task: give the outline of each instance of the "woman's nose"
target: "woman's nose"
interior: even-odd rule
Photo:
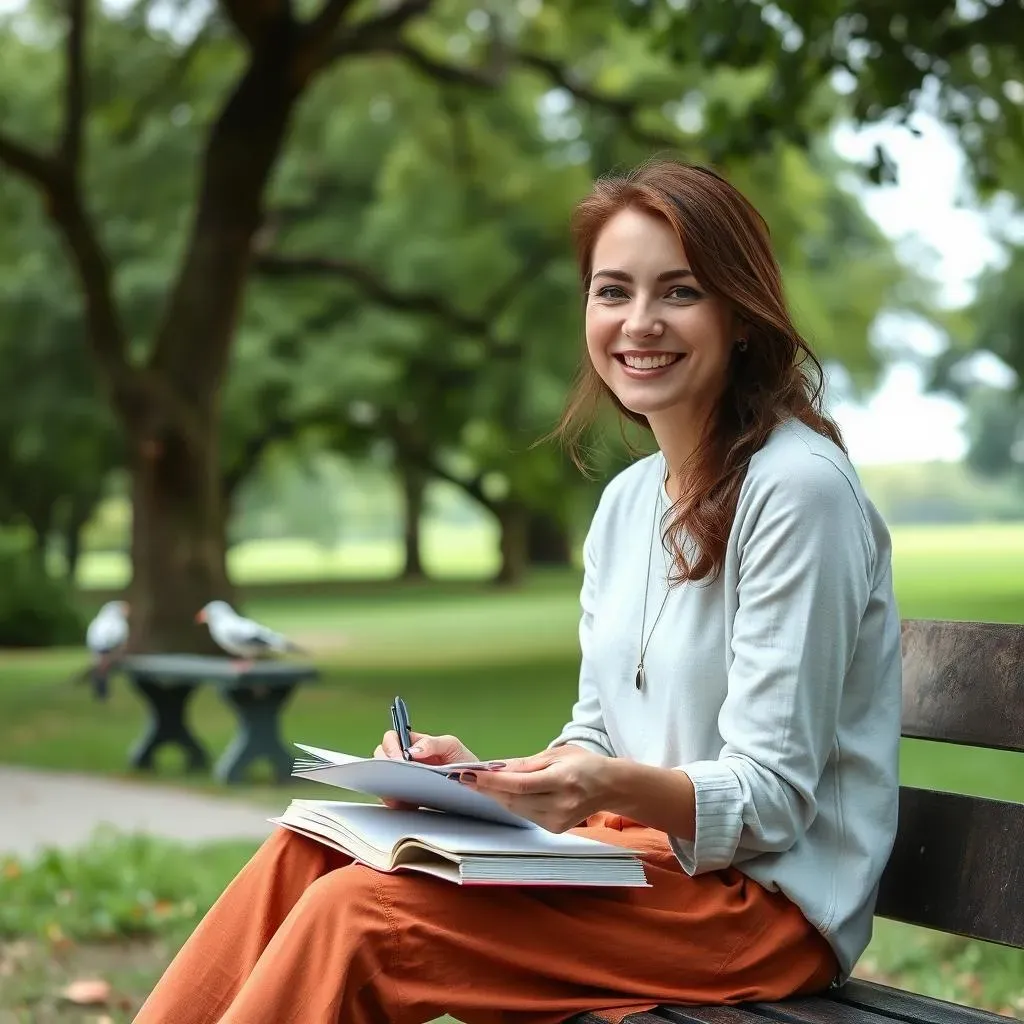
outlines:
[[[661,336],[663,329],[662,321],[645,305],[636,304],[629,312],[623,324],[623,332],[628,338],[636,339]]]

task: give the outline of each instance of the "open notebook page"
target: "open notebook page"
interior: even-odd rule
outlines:
[[[406,811],[387,808],[380,805],[295,799],[295,805],[344,824],[346,830],[361,836],[376,849],[388,851],[404,838],[413,837],[438,849],[461,854],[533,854],[551,856],[628,856],[636,852],[568,833],[555,834],[539,828],[525,829],[466,818],[460,818],[429,811]]]

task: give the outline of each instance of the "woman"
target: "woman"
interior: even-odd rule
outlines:
[[[141,1024],[306,1024],[428,1021],[446,1011],[468,1023],[552,1024],[582,1010],[602,1011],[610,1021],[659,1003],[773,1000],[825,988],[847,976],[870,936],[875,890],[895,832],[901,680],[899,620],[893,594],[888,533],[863,491],[802,364],[820,368],[790,320],[765,226],[750,204],[719,176],[697,167],[665,161],[598,184],[578,208],[575,227],[584,290],[587,358],[561,428],[572,439],[602,395],[653,433],[659,451],[618,474],[605,489],[584,545],[579,696],[568,723],[546,751],[463,779],[552,831],[569,830],[643,851],[650,888],[627,890],[462,889],[429,877],[378,874],[285,829],[276,832],[237,876],[175,960],[137,1018]],[[416,735],[415,757],[436,763],[475,758],[456,738]],[[400,757],[396,737],[387,734],[377,756]]]

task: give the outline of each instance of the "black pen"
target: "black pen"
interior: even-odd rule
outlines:
[[[409,749],[412,745],[411,734],[411,727],[406,704],[400,696],[396,696],[391,708],[391,715],[394,728],[398,736],[402,751],[403,759],[408,761],[413,759]]]

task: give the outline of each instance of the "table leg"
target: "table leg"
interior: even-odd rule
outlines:
[[[242,781],[246,768],[255,760],[265,756],[270,762],[277,782],[285,782],[290,776],[294,760],[281,741],[279,732],[280,712],[292,693],[293,686],[234,688],[221,690],[223,699],[233,707],[238,718],[238,733],[214,766],[214,775],[219,781],[232,783]]]
[[[162,685],[147,678],[132,677],[132,682],[136,690],[144,696],[149,712],[149,719],[145,731],[128,755],[131,767],[152,770],[155,752],[160,746],[169,743],[179,746],[186,753],[188,771],[205,771],[209,765],[208,755],[188,728],[185,719],[185,712],[188,700],[197,685],[193,684]]]

